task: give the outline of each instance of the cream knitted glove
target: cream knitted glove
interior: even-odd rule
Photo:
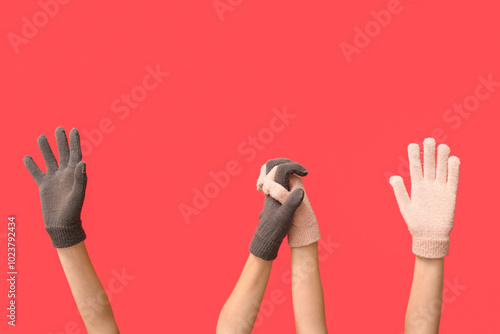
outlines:
[[[411,181],[411,199],[409,197],[402,178],[398,176],[391,177],[390,182],[394,190],[399,208],[413,238],[413,253],[418,256],[426,258],[443,258],[448,254],[449,242],[449,234],[453,226],[457,190],[458,184],[460,160],[456,156],[449,157],[450,150],[448,146],[443,144],[439,145],[437,155],[437,165],[436,167],[435,142],[434,138],[426,138],[424,142],[424,159],[423,174],[420,158],[420,150],[418,144],[411,143],[408,147]]]
[[[295,214],[288,235],[288,242],[291,247],[299,247],[308,245],[320,240],[320,232],[316,218],[306,193],[302,202]],[[297,189],[304,189],[303,183],[301,178],[294,174],[289,176],[288,186],[289,190],[281,184],[282,180],[278,183],[280,177],[276,177],[277,166],[272,169],[267,175],[266,172],[266,164],[261,168],[261,172],[257,184],[257,189],[272,197],[281,203],[284,203],[292,192]]]

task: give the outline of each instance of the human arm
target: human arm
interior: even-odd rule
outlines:
[[[420,147],[416,144],[410,144],[408,148],[411,179],[411,199],[408,194],[401,177],[397,176],[391,177],[390,182],[393,187],[399,208],[412,236],[412,249],[415,256],[415,270],[405,321],[405,333],[438,334],[442,296],[444,258],[448,253],[449,247],[450,233],[453,227],[459,172],[460,161],[456,156],[449,157],[450,148],[443,144],[439,145],[436,159],[435,140],[428,137],[424,142],[424,158],[423,171],[420,156]]]
[[[281,244],[288,232],[295,212],[302,202],[304,193],[301,188],[289,195],[286,201],[279,202],[267,194],[264,201],[264,207],[259,216],[260,220],[249,247],[250,253],[248,260],[232,293],[220,313],[217,326],[217,333],[251,333],[260,307],[272,266],[272,261],[276,259]],[[266,168],[285,176],[293,172],[307,174],[306,170],[298,164],[291,162],[278,167],[276,166],[285,159],[276,159],[268,162]]]
[[[430,259],[415,256],[415,263],[413,279],[405,319],[405,334],[435,334],[439,332],[439,327],[442,304],[444,263],[444,258]]]
[[[318,243],[315,242],[306,246],[291,248],[292,293],[294,314],[295,318],[296,332],[300,334],[306,334],[310,333],[314,334],[327,333],[325,314],[324,297],[319,268],[318,253]]]
[[[88,333],[91,334],[110,334],[119,333],[107,295],[94,269],[86,249],[84,241],[73,246],[65,248],[57,248],[57,252],[63,269],[71,290],[73,296]]]
[[[233,291],[221,311],[218,320],[216,332],[220,334],[229,333],[251,333],[258,314],[270,274],[272,266],[272,261],[266,261],[250,253],[239,279]]]
[[[41,135],[37,140],[46,165],[46,173],[42,172],[35,162],[29,155],[24,158],[25,165],[37,184],[39,189],[42,212],[46,230],[50,237],[52,244],[56,248],[65,273],[76,303],[89,333],[117,333],[118,331],[107,297],[89,259],[84,242],[86,236],[80,216],[84,200],[87,181],[86,165],[82,158],[79,135],[77,129],[72,129],[70,133],[70,147],[63,127],[58,127],[55,132],[59,155],[59,164],[56,159],[45,136]],[[86,305],[90,306],[92,311]]]

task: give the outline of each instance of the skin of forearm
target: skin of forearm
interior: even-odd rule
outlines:
[[[314,333],[327,333],[323,292],[319,268],[318,257],[318,244],[316,242],[310,245],[301,247],[291,247],[292,288],[293,306],[295,318],[296,332],[301,334]]]
[[[443,285],[444,259],[427,259],[416,256],[413,280],[405,320],[405,334],[437,334],[439,331],[439,327],[442,303]]]
[[[232,293],[221,311],[217,325],[217,334],[232,333],[251,333],[263,298],[270,274],[272,266],[272,261],[265,261],[251,254],[250,254],[239,279]]]
[[[109,333],[119,333],[109,301],[105,291],[102,286],[89,258],[84,242],[82,242],[74,246],[66,248],[57,248],[58,255],[74,298],[88,333],[92,334]]]

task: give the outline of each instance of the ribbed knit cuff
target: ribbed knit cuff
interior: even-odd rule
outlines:
[[[412,249],[414,254],[421,257],[426,258],[443,258],[448,255],[449,243],[449,239],[443,239],[439,240],[435,239],[429,239],[413,238],[413,242]]]
[[[300,247],[309,245],[319,240],[320,238],[320,230],[315,220],[313,223],[307,225],[301,226],[297,226],[292,224],[288,233],[288,243],[290,247]]]
[[[47,231],[51,239],[53,246],[57,248],[65,248],[73,246],[85,240],[86,238],[86,234],[82,227],[81,224],[82,223],[69,226],[59,226],[51,228],[46,228]]]
[[[249,248],[251,253],[256,256],[264,260],[269,261],[276,259],[280,245],[281,245],[282,241],[271,240],[262,237],[256,232],[253,237],[252,241]]]

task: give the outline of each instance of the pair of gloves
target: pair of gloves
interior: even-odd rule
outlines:
[[[460,161],[456,156],[449,157],[450,148],[442,143],[437,150],[437,158],[434,138],[427,138],[424,142],[424,164],[422,169],[419,146],[413,143],[408,146],[411,180],[412,184],[410,197],[400,176],[393,176],[390,180],[401,212],[413,237],[413,253],[424,258],[442,258],[448,254],[449,234],[453,226]],[[37,139],[46,165],[46,173],[42,172],[30,156],[24,157],[24,163],[39,187],[42,211],[46,229],[54,246],[58,248],[70,247],[83,241],[86,237],[80,217],[86,190],[87,179],[85,163],[82,159],[79,134],[75,128],[70,131],[70,147],[63,127],[58,127],[55,132],[59,155],[59,165],[44,134]],[[301,176],[306,176],[308,172],[303,166],[288,159],[272,159],[262,166],[256,189],[265,193],[264,207],[259,216],[260,220],[250,246],[250,251],[256,256],[266,260],[274,260],[284,238],[287,234],[290,247],[301,247],[318,241],[320,237],[317,221],[303,187]]]
[[[398,176],[391,177],[390,182],[393,187],[399,208],[413,238],[412,249],[415,255],[425,258],[443,258],[448,254],[449,244],[449,237],[453,224],[458,183],[460,161],[456,156],[449,157],[450,148],[443,144],[439,145],[436,158],[436,141],[428,137],[424,142],[424,158],[423,171],[418,144],[409,144],[408,149],[411,180],[411,199],[408,194],[402,178]],[[274,260],[284,237],[288,234],[288,240],[291,247],[305,246],[319,240],[320,234],[316,219],[304,190],[300,176],[307,176],[307,170],[299,164],[287,159],[275,159],[267,162],[262,168],[257,185],[257,189],[264,192],[266,196],[263,209],[259,217],[260,221],[251,243],[250,250],[254,255],[265,260]]]

